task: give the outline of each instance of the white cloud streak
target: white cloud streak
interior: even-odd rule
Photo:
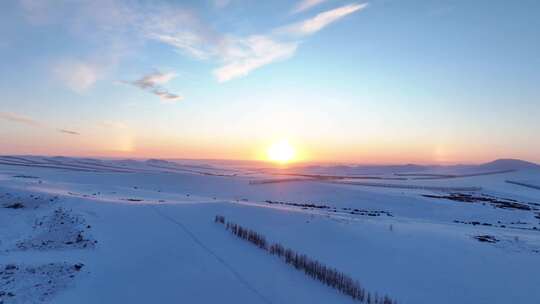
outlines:
[[[78,60],[66,60],[56,64],[53,68],[53,71],[57,78],[64,82],[71,90],[81,93],[87,90],[93,86],[100,76],[101,72],[101,69],[98,65]]]
[[[61,133],[67,134],[70,135],[82,135],[79,132],[71,130],[65,129],[58,129],[57,131]]]
[[[10,112],[0,112],[0,120],[21,124],[32,127],[38,127],[47,129],[51,128],[50,126],[30,117]],[[80,135],[80,133],[78,132],[66,129],[61,128],[56,130],[59,132],[72,135]]]
[[[284,32],[294,35],[304,36],[312,34],[317,32],[321,30],[325,27],[341,19],[346,16],[358,11],[365,9],[369,5],[366,3],[361,4],[351,4],[340,7],[327,11],[321,13],[312,18],[306,20],[292,25],[284,27]]]
[[[193,33],[187,32],[180,32],[172,35],[163,34],[159,34],[151,35],[150,37],[161,42],[172,46],[191,56],[201,60],[208,59],[210,50],[207,50],[205,46],[206,42],[199,36]]]
[[[134,81],[124,81],[123,83],[129,84],[150,92],[160,98],[162,102],[167,103],[174,103],[183,100],[182,96],[172,93],[162,87],[164,85],[171,81],[171,80],[177,76],[177,74],[172,72],[162,73],[157,71],[146,75],[139,79]]]
[[[142,89],[154,88],[158,86],[164,85],[177,76],[176,73],[171,72],[165,73],[156,72],[149,74],[131,83],[141,88]]]
[[[3,120],[27,125],[37,127],[42,125],[40,122],[30,117],[10,112],[0,112],[0,119]]]
[[[146,13],[140,17],[139,28],[140,33],[146,38],[158,41],[173,46],[180,52],[199,60],[205,60],[215,56],[216,48],[220,43],[223,38],[223,35],[215,31],[209,26],[200,20],[192,11],[175,8],[163,8],[150,12]]]
[[[293,56],[299,45],[297,40],[283,39],[282,34],[295,37],[310,35],[348,15],[365,8],[368,4],[351,4],[321,13],[311,19],[279,29],[272,34],[260,35],[254,35],[246,37],[237,37],[225,36],[208,38],[192,32],[180,31],[176,33],[162,34],[153,34],[155,38],[162,42],[170,45],[200,60],[217,59],[222,62],[221,66],[213,70],[213,74],[220,83],[226,82],[236,78],[245,76],[255,70],[272,63],[284,60]]]
[[[184,97],[179,95],[174,94],[162,89],[156,89],[152,91],[152,93],[159,97],[163,103],[174,103],[180,101],[184,99]]]
[[[293,14],[300,13],[308,10],[314,7],[327,1],[328,0],[303,0],[299,2],[292,11]]]
[[[139,3],[110,0],[103,3],[90,1],[80,5],[58,5],[53,1],[21,0],[27,2],[24,6],[29,18],[34,20],[56,22],[63,20],[74,29],[75,35],[83,39],[106,37],[106,39],[96,39],[107,45],[119,45],[120,51],[135,49],[138,43],[142,45],[144,41],[151,40],[169,45],[180,53],[198,60],[211,61],[220,65],[211,71],[218,82],[224,82],[247,75],[253,71],[272,63],[281,61],[293,56],[300,44],[300,38],[313,34],[346,16],[366,8],[367,4],[354,3],[323,12],[312,18],[290,25],[269,30],[265,33],[258,33],[242,36],[231,35],[215,31],[211,25],[201,21],[193,11],[170,4],[146,5]],[[115,55],[109,62],[93,61],[67,61],[57,65],[53,72],[74,91],[81,92],[89,89],[99,80],[105,77],[107,73],[120,59]],[[165,102],[182,100],[181,96],[173,94],[160,87],[145,87],[144,89],[158,96]],[[328,0],[301,0],[293,10],[293,13],[304,12]],[[215,8],[223,8],[229,5],[230,0],[212,0]],[[116,49],[108,53],[105,46],[100,55],[109,53],[118,53]]]
[[[213,73],[219,82],[225,82],[240,77],[245,76],[254,70],[266,65],[292,57],[295,53],[299,45],[299,41],[283,41],[270,35],[256,35],[243,39],[230,39],[221,50],[221,55],[224,65],[214,70]],[[314,34],[330,24],[339,20],[348,15],[361,10],[367,7],[367,4],[351,4],[321,13],[312,18],[296,24],[277,30],[276,32],[296,36],[304,36]],[[312,2],[308,3],[313,6],[319,3]]]
[[[252,36],[245,39],[240,39],[234,40],[224,54],[224,60],[225,64],[221,67],[214,70],[213,72],[219,83],[229,81],[229,80],[247,75],[252,71],[270,63],[286,59],[294,55],[298,45],[296,42],[278,42],[266,36]]]

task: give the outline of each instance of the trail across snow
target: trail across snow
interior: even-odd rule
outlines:
[[[214,257],[221,264],[231,272],[241,284],[242,284],[249,290],[258,296],[263,303],[273,303],[263,295],[242,276],[233,266],[228,263],[214,251],[206,245],[191,231],[181,222],[165,214],[158,209],[160,208],[152,205],[152,209],[161,217],[177,226],[187,235],[200,247],[210,255]]]

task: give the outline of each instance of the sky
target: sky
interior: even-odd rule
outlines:
[[[297,160],[368,163],[478,163],[500,158],[518,158],[540,163],[540,1],[503,1],[374,0],[368,1],[315,0],[273,1],[237,0],[159,1],[73,0],[7,0],[0,3],[0,154],[9,154],[217,159],[264,159],[266,151],[273,143],[287,141],[297,151]]]

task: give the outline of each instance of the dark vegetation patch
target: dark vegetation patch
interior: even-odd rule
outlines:
[[[363,176],[357,175],[334,175],[312,174],[287,173],[269,173],[273,175],[284,176],[293,176],[311,178],[321,180],[337,180],[350,179],[373,180],[407,180],[407,178],[397,177],[387,177],[375,176],[361,175]]]
[[[269,204],[274,204],[285,205],[289,206],[302,207],[314,209],[330,209],[333,207],[326,205],[320,205],[309,203],[292,203],[277,201],[266,200],[265,202]]]
[[[513,199],[509,199],[497,198],[492,196],[482,195],[477,195],[461,193],[451,193],[447,195],[431,195],[425,194],[421,196],[431,198],[444,199],[461,202],[472,203],[478,203],[476,202],[484,203],[488,203],[497,208],[506,209],[512,209],[528,211],[532,210],[528,203],[519,202]]]
[[[52,214],[37,220],[33,226],[35,233],[30,239],[19,241],[15,246],[20,250],[48,250],[55,249],[76,248],[81,249],[94,247],[97,241],[92,239],[89,232],[92,226],[86,224],[84,218],[73,214],[71,210],[67,210],[63,208],[58,208]]]
[[[73,264],[65,263],[49,263],[35,266],[12,264],[0,265],[0,303],[40,303],[50,301],[55,294],[69,285],[69,283],[84,266],[82,263]]]
[[[534,226],[532,227],[522,227],[508,226],[511,225],[527,225],[531,223],[523,222],[519,221],[515,222],[502,223],[501,221],[497,221],[497,224],[487,223],[488,222],[470,221],[466,221],[454,220],[453,222],[455,223],[471,225],[476,226],[485,226],[501,228],[512,229],[528,230],[535,231],[540,231],[540,229]]]
[[[464,221],[454,220],[454,224],[455,223],[467,224],[475,226],[477,225],[488,226],[494,226],[493,224],[489,223],[484,223],[476,221],[470,221],[466,222]]]
[[[17,178],[33,179],[37,179],[40,177],[28,175],[16,175],[12,177]]]
[[[507,180],[504,182],[511,184],[513,184],[521,186],[538,190],[540,190],[540,186],[539,185],[535,185],[528,183],[519,182],[515,181]]]
[[[309,203],[296,203],[276,201],[266,200],[265,202],[268,204],[289,206],[301,208],[305,210],[307,209],[314,210],[325,210],[329,212],[338,213],[336,212],[345,213],[356,215],[369,216],[379,216],[384,215],[392,217],[393,216],[390,212],[381,210],[369,210],[354,208],[337,208],[332,206]]]
[[[0,194],[0,203],[4,208],[15,209],[36,209],[42,206],[48,205],[53,202],[57,201],[60,198],[57,196],[52,196],[44,194],[40,194],[16,193],[5,192],[5,193]]]
[[[272,255],[276,256],[283,261],[298,270],[332,288],[350,297],[354,300],[359,302],[371,304],[397,304],[397,301],[393,300],[386,295],[382,296],[366,291],[359,282],[348,275],[336,269],[303,254],[297,252],[278,243],[269,243],[265,236],[255,231],[225,220],[225,216],[217,215],[214,220],[217,223],[224,225],[226,229],[236,236],[251,243]]]
[[[481,242],[494,243],[496,243],[500,241],[493,236],[489,235],[479,235],[477,236],[473,236],[473,238]]]
[[[411,179],[418,180],[441,179],[448,179],[457,178],[470,177],[490,175],[499,174],[510,173],[516,171],[513,169],[510,169],[506,170],[502,170],[482,172],[473,173],[465,174],[425,174],[421,173],[417,174],[396,174],[394,175],[401,176],[407,176],[414,177]]]
[[[78,193],[72,192],[68,192],[69,195],[78,197],[87,198],[91,197],[92,196],[88,194]]]
[[[144,200],[142,199],[131,198],[127,198],[122,200],[133,202],[140,202]]]
[[[426,194],[422,195],[424,197],[450,200],[459,202],[472,203],[479,203],[483,205],[489,205],[495,208],[507,210],[514,210],[529,211],[533,214],[535,218],[540,219],[540,212],[536,212],[540,204],[528,202],[521,202],[514,199],[497,197],[486,194],[476,194],[478,195],[459,193],[451,193],[447,195],[430,195]],[[497,221],[497,223],[489,223],[477,221],[466,221],[454,220],[454,223],[466,224],[476,226],[476,225],[491,226],[499,228],[516,229],[536,231],[540,231],[540,227],[532,226],[535,224],[520,221],[503,223],[501,221]],[[522,225],[530,225],[529,227],[525,227]]]
[[[13,203],[4,205],[4,208],[15,209],[20,209],[24,208],[24,204],[19,202],[17,202]]]

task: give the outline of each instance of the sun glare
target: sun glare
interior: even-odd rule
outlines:
[[[282,163],[286,163],[290,162],[294,159],[295,155],[295,149],[286,141],[281,141],[273,144],[268,148],[267,153],[267,158],[271,161]]]

